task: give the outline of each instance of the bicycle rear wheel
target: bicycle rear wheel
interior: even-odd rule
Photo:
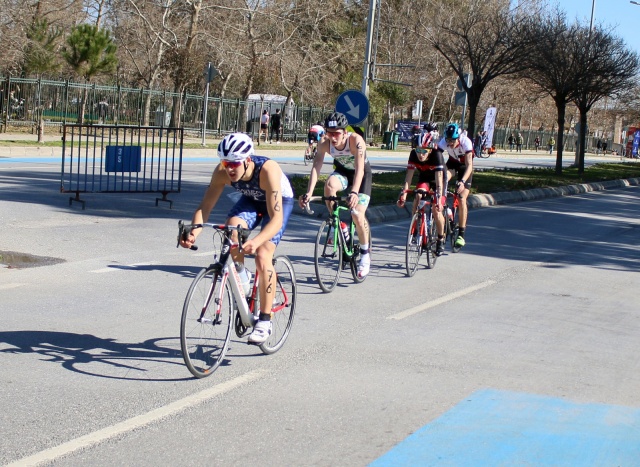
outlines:
[[[337,234],[335,225],[336,221],[332,218],[322,221],[322,223],[318,231],[314,251],[314,263],[316,275],[320,287],[324,292],[329,293],[333,290],[339,279],[342,268],[342,254],[341,237]]]
[[[416,272],[422,252],[421,241],[421,236],[422,214],[416,212],[411,220],[407,238],[405,255],[407,276],[412,277]]]
[[[260,347],[263,353],[268,354],[272,354],[278,351],[284,344],[289,334],[293,321],[297,299],[297,286],[294,269],[290,260],[285,256],[279,256],[274,259],[274,265],[277,279],[276,292],[272,309],[272,331],[269,337]]]
[[[222,275],[218,267],[202,269],[192,282],[184,302],[181,323],[180,339],[183,358],[188,369],[197,378],[202,378],[210,375],[222,362],[228,347],[232,325],[233,309],[234,302],[228,283]]]
[[[427,244],[423,248],[426,256],[427,264],[427,268],[430,269],[434,268],[437,260],[436,250],[437,234],[437,229],[434,217],[430,213],[430,222],[426,225],[429,225],[428,232],[426,232],[426,240]]]
[[[361,283],[365,280],[367,276],[362,277],[362,278],[358,276],[358,271],[357,271],[360,254],[360,245],[364,243],[369,245],[369,250],[371,250],[371,233],[370,226],[367,219],[365,217],[365,222],[367,234],[366,242],[361,241],[358,235],[357,230],[354,230],[354,238],[352,243],[354,254],[352,258],[350,258],[350,267],[353,279],[357,283]]]

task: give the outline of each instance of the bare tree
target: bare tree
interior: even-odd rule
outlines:
[[[580,112],[579,150],[576,163],[579,173],[584,172],[584,164],[587,123],[587,114],[595,103],[606,97],[613,97],[629,89],[636,81],[635,72],[639,63],[638,55],[627,47],[622,39],[614,35],[609,31],[598,26],[591,30],[583,27],[575,37],[576,45],[583,44],[577,51],[580,55],[577,86],[573,99]]]
[[[510,10],[510,2],[506,0],[470,0],[431,5],[442,13],[435,15],[439,21],[434,23],[431,16],[419,18],[417,32],[443,56],[460,80],[464,82],[464,76],[468,73],[472,74],[471,84],[463,86],[468,96],[469,118],[468,128],[475,133],[476,110],[484,89],[496,77],[516,74],[526,67],[524,60],[531,46],[531,39],[522,32],[529,22],[534,21],[537,14],[533,4],[530,8],[523,2],[514,10]],[[451,11],[456,11],[452,16]]]

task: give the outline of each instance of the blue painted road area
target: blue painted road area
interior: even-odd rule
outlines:
[[[387,453],[372,463],[371,467],[405,466],[640,466],[640,409],[602,404],[579,404],[562,399],[488,389],[478,391],[434,421],[415,432]]]

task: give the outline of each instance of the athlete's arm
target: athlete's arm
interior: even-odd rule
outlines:
[[[220,197],[225,186],[230,184],[230,180],[224,168],[219,164],[214,170],[210,183],[198,207],[194,213],[192,219],[192,224],[201,224],[207,221],[210,214]],[[197,236],[201,233],[202,228],[191,230],[190,234],[186,240],[180,240],[180,244],[187,249],[195,243]]]
[[[408,190],[410,186],[413,176],[415,170],[412,165],[407,168],[404,182],[402,188],[397,204],[399,207],[403,207],[406,201],[407,195],[406,190]]]
[[[364,175],[366,144],[364,140],[360,135],[354,133],[350,135],[350,149],[353,156],[354,154],[354,162],[355,172],[351,189],[357,195],[349,197],[348,202],[349,207],[353,209],[358,205],[358,195]]]
[[[464,157],[465,159],[465,165],[466,167],[465,172],[463,178],[465,184],[468,181],[471,176],[473,172],[473,151],[468,151],[470,152],[466,152]]]
[[[282,179],[282,172],[278,163],[272,160],[268,160],[263,165],[260,174],[260,188],[265,191],[267,210],[270,219],[263,227],[258,235],[244,243],[242,248],[246,254],[254,254],[261,245],[270,240],[278,233],[282,226],[284,217],[283,214],[282,189],[281,185]]]

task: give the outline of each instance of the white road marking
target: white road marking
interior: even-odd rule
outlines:
[[[159,408],[97,431],[16,461],[6,467],[31,466],[52,462],[61,457],[82,449],[86,449],[112,438],[140,428],[183,411],[221,394],[232,390],[251,381],[261,378],[267,372],[263,370],[256,370],[226,382],[191,395]]]
[[[126,265],[115,264],[109,267],[99,269],[90,271],[90,272],[95,273],[102,273],[118,271],[130,269],[134,269],[140,266],[150,266],[159,263],[155,261],[153,262],[147,262],[137,263]]]
[[[435,307],[452,300],[459,298],[463,296],[492,285],[497,282],[493,280],[488,280],[483,282],[452,293],[433,300],[424,304],[408,309],[396,314],[387,317],[387,319],[400,320],[421,312],[433,307]]]
[[[0,285],[0,290],[5,290],[20,287],[26,285],[28,285],[24,283],[7,283],[9,284],[4,284]]]

